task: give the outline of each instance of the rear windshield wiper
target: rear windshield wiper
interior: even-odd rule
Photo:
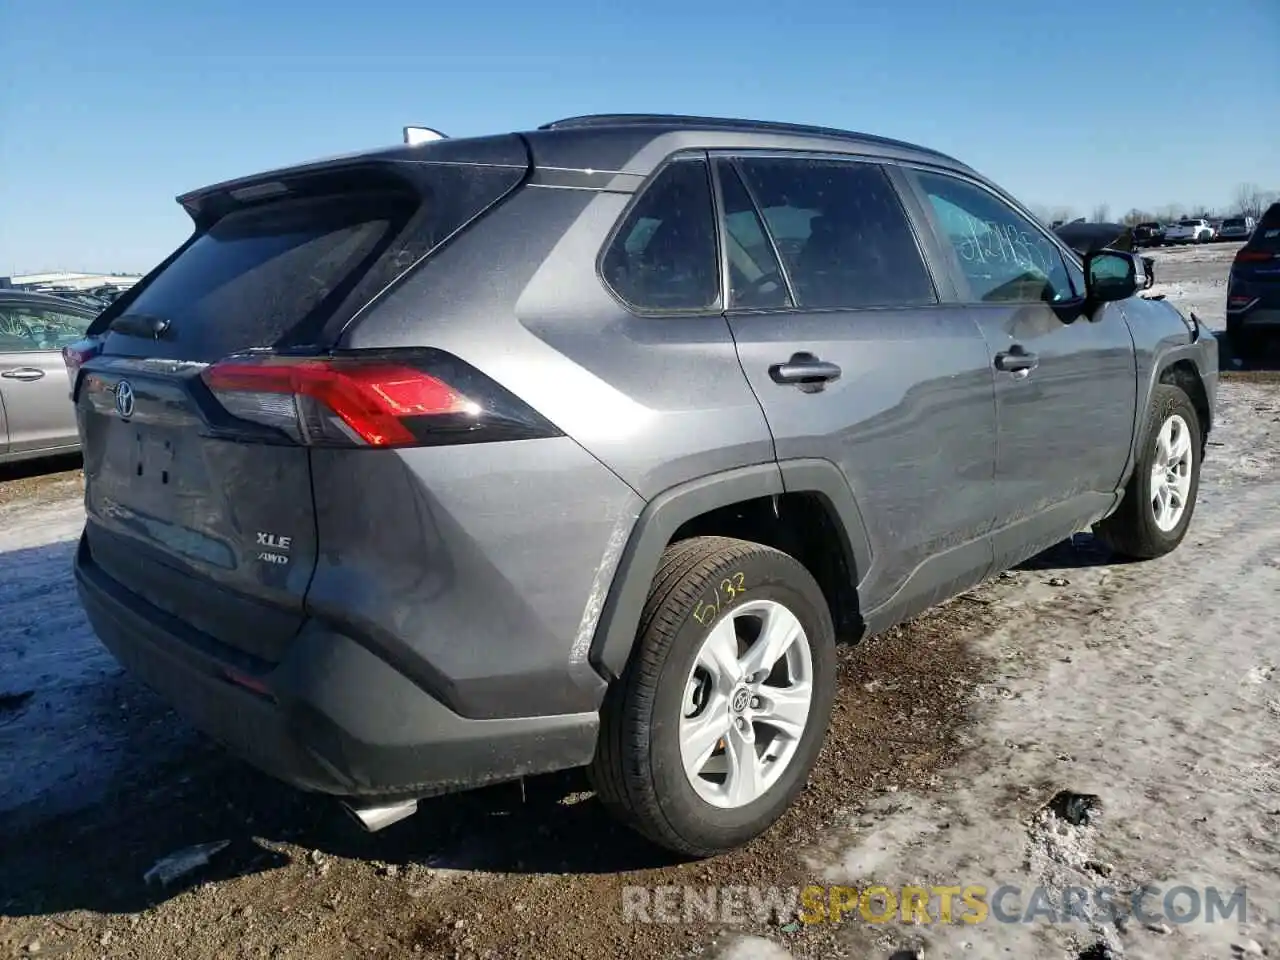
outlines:
[[[132,336],[147,336],[157,340],[161,339],[169,330],[171,326],[171,321],[165,318],[147,314],[124,314],[112,320],[108,327],[110,331]]]

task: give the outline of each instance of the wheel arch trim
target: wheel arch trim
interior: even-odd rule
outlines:
[[[1201,339],[1165,350],[1154,356],[1144,384],[1140,382],[1141,391],[1135,409],[1135,421],[1129,454],[1119,489],[1123,490],[1127,485],[1139,458],[1142,446],[1146,438],[1144,432],[1150,405],[1156,389],[1162,382],[1178,386],[1176,380],[1167,380],[1166,375],[1175,367],[1191,366],[1204,394],[1206,422],[1200,423],[1201,441],[1205,442],[1214,424],[1217,370],[1216,365],[1207,364],[1205,356],[1206,341],[1212,339],[1212,335],[1202,334]],[[1195,396],[1190,397],[1199,417],[1202,413]]]
[[[591,644],[589,662],[610,682],[621,676],[631,655],[643,607],[663,553],[674,534],[688,521],[718,508],[745,501],[790,493],[812,493],[822,498],[835,517],[856,579],[865,575],[871,561],[871,549],[861,514],[847,481],[835,463],[815,458],[749,465],[701,477],[671,487],[654,497],[641,511],[620,558]]]

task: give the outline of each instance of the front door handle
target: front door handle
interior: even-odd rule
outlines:
[[[25,367],[18,367],[5,370],[0,372],[0,376],[9,379],[23,381],[33,381],[41,379],[45,376],[45,372],[39,368]]]
[[[837,364],[820,360],[811,353],[800,352],[795,354],[786,362],[771,365],[769,369],[770,378],[779,384],[792,384],[820,388],[824,384],[838,379],[842,372]]]
[[[995,365],[997,369],[1008,372],[1027,374],[1039,364],[1037,355],[1014,343],[1009,350],[998,353],[995,358]]]

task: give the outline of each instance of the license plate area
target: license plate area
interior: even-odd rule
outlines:
[[[113,436],[106,446],[110,470],[114,475],[128,478],[127,486],[134,494],[126,499],[149,502],[154,505],[171,502],[176,498],[207,493],[208,489],[199,448],[200,437],[184,436],[184,431],[157,425],[142,425],[119,421],[114,425]]]

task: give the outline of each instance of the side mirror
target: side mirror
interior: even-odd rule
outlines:
[[[1140,266],[1138,257],[1131,253],[1110,249],[1102,249],[1090,253],[1085,257],[1084,266],[1087,299],[1094,304],[1123,300],[1132,296],[1145,285],[1145,272]]]

